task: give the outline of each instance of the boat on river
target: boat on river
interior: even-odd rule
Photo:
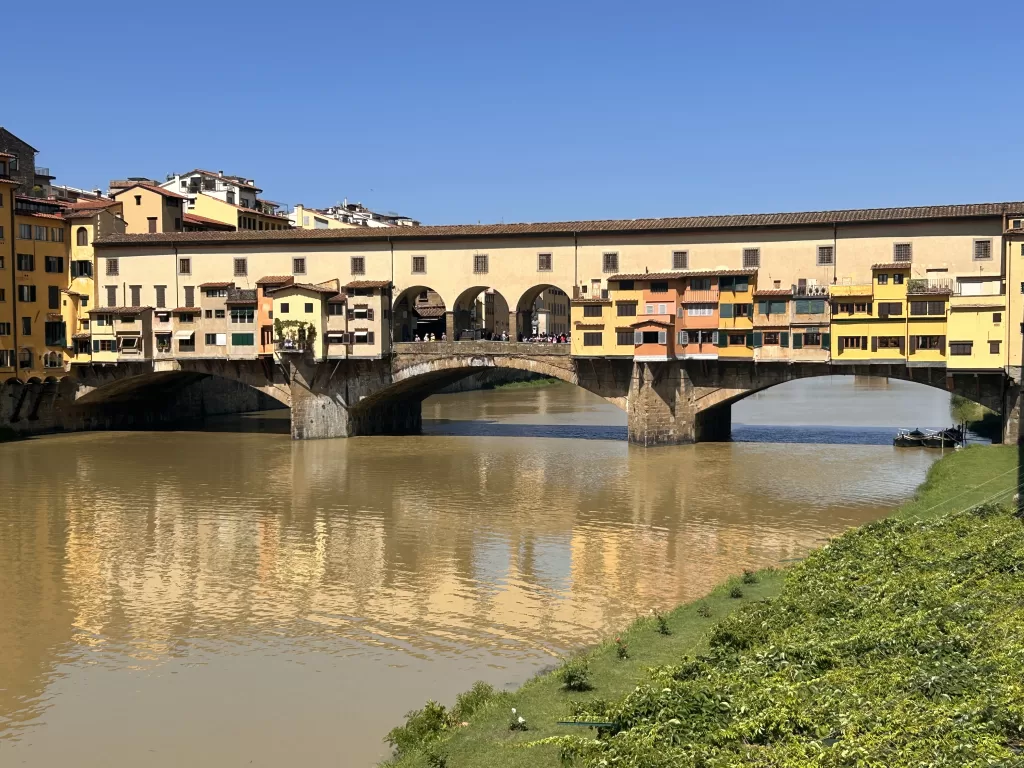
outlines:
[[[953,427],[941,430],[922,430],[918,429],[908,430],[900,429],[892,444],[896,447],[951,448],[963,443],[963,433],[961,429]]]

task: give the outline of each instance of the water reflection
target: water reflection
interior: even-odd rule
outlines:
[[[567,648],[597,640],[644,611],[701,595],[729,573],[798,556],[836,531],[878,516],[919,483],[935,454],[874,445],[731,443],[643,450],[619,440],[583,439],[597,430],[622,430],[622,412],[571,387],[455,395],[425,403],[426,435],[294,443],[284,435],[252,432],[81,434],[0,446],[0,485],[6,490],[0,528],[0,764],[67,765],[370,764],[384,753],[379,739],[406,711],[429,697],[449,699],[479,677],[500,685],[521,681]],[[479,417],[511,435],[471,432]],[[904,415],[917,401],[905,398],[892,408]],[[286,414],[273,414],[263,426],[286,422]]]

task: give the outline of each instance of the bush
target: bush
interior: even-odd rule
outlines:
[[[558,672],[558,678],[566,690],[582,692],[593,689],[589,677],[589,662],[587,658],[582,656],[578,656],[569,660],[565,664]]]
[[[743,573],[742,579],[742,583],[750,585],[759,583],[759,578],[757,573],[751,570],[745,569]]]
[[[428,701],[422,709],[412,711],[406,715],[406,723],[391,730],[384,739],[394,750],[397,757],[418,749],[423,749],[441,737],[452,725],[452,719],[444,706],[434,701]]]
[[[456,699],[456,703],[452,710],[451,720],[455,723],[460,723],[468,720],[483,706],[500,695],[490,684],[482,681],[477,681],[470,690],[458,695]]]
[[[656,628],[659,634],[668,636],[672,633],[665,616],[659,612],[655,612],[654,617],[655,615]]]
[[[626,643],[619,637],[615,637],[616,654],[618,659],[623,660],[629,658],[628,648]]]
[[[710,607],[706,602],[703,602],[698,605],[697,609],[697,613],[700,617],[705,618],[710,618],[712,614]]]
[[[730,598],[738,599],[743,597],[743,591],[739,585],[733,585],[730,590],[729,594]]]

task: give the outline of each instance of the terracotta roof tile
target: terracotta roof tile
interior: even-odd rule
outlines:
[[[120,307],[97,307],[89,310],[85,313],[91,315],[98,314],[140,314],[153,308],[148,306],[130,307],[118,306]]]
[[[328,299],[328,303],[345,303],[348,297],[344,294],[338,293]]]
[[[660,280],[681,279],[687,277],[722,276],[755,276],[757,269],[722,269],[691,270],[667,272],[625,273],[610,276],[607,280]]]
[[[161,195],[165,197],[181,199],[186,199],[186,196],[177,193],[158,186],[148,184],[141,182],[135,182],[128,186],[120,189],[112,194],[115,198],[123,193],[135,188],[141,188]]]
[[[188,225],[210,227],[216,230],[227,231],[236,231],[235,225],[230,224],[213,219],[189,213],[183,213],[183,224]]]
[[[294,277],[292,276],[265,276],[256,281],[256,285],[277,285],[294,282]]]
[[[383,288],[391,285],[390,281],[357,280],[349,283],[344,287],[356,289],[361,288]]]
[[[179,307],[168,311],[172,313],[179,314],[201,314],[201,308],[197,307]]]
[[[619,220],[569,221],[562,222],[369,228],[359,227],[340,229],[249,230],[232,233],[164,233],[109,236],[96,243],[103,246],[130,245],[148,243],[290,242],[296,241],[339,242],[354,240],[439,239],[497,236],[542,236],[583,234],[691,231],[742,228],[760,228],[867,223],[889,221],[915,221],[980,217],[998,217],[1024,209],[1024,202],[999,202],[993,203],[802,212]]]
[[[330,287],[306,283],[291,283],[279,287],[268,290],[267,293],[271,294],[283,291],[289,289],[301,289],[309,291],[316,292],[323,294],[335,294],[338,292],[336,287]]]
[[[793,292],[792,289],[783,289],[758,289],[754,291],[754,296],[791,296]]]
[[[234,286],[234,282],[209,282],[198,285],[200,289],[220,289],[229,288]]]
[[[889,262],[887,263],[879,263],[871,265],[872,270],[891,269],[911,269],[911,262]]]
[[[446,311],[445,306],[429,305],[422,306],[414,306],[413,311],[421,317],[434,318],[440,317],[444,315]]]
[[[72,335],[71,338],[74,340],[86,340],[90,338],[91,334],[88,332],[79,332]]]

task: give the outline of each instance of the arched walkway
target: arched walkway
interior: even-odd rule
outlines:
[[[395,299],[393,307],[394,322],[393,327],[393,337],[396,342],[413,341],[418,335],[421,339],[432,333],[439,340],[446,331],[446,316],[447,308],[439,293],[424,284],[405,288]]]
[[[453,325],[455,339],[481,339],[498,338],[504,333],[513,333],[509,326],[510,315],[508,302],[501,293],[485,285],[469,287],[459,295],[453,306]]]
[[[518,300],[515,310],[516,339],[536,335],[548,336],[570,333],[569,295],[564,290],[552,284],[538,284],[526,290]]]

